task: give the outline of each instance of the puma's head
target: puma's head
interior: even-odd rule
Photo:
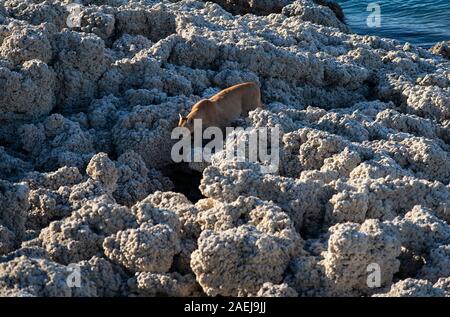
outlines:
[[[184,117],[179,114],[179,121],[178,125],[179,127],[183,127],[188,128],[192,133],[193,129],[193,119],[188,117]]]

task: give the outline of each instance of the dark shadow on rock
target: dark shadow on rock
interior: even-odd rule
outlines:
[[[191,202],[196,203],[199,199],[205,198],[199,189],[199,187],[202,177],[202,173],[194,170],[190,169],[187,163],[180,163],[167,166],[163,169],[162,168],[162,173],[171,180],[174,185],[173,191],[181,193],[185,195]]]

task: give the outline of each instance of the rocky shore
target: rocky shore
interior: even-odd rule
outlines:
[[[393,40],[352,34],[336,6],[329,1],[298,0],[256,1],[251,0],[167,1],[82,0],[80,6],[71,6],[69,1],[7,0],[0,2],[0,296],[450,296],[450,77],[449,44],[441,43],[429,50]],[[210,165],[200,167],[173,165],[171,131],[177,124],[179,113],[186,115],[193,103],[231,85],[252,80],[260,85],[265,108],[253,111],[242,125],[247,128],[276,127],[280,129],[280,169],[276,174],[261,174],[261,163],[229,160],[219,151]]]

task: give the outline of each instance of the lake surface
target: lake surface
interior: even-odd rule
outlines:
[[[377,1],[349,0],[337,0],[344,10],[346,18],[346,22],[351,28],[353,32],[360,34],[367,34],[393,38],[404,42],[408,42],[427,47],[433,46],[437,42],[446,40],[450,40],[450,0],[437,0],[433,1],[427,0],[399,0]],[[372,5],[372,9],[368,11],[368,6],[371,2],[379,5],[380,13],[380,23],[379,27],[374,26],[376,23],[375,16],[377,9]],[[367,18],[370,16],[369,22],[370,26],[367,23]]]

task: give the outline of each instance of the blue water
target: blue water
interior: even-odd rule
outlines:
[[[360,34],[366,34],[392,38],[405,42],[413,43],[425,47],[429,47],[440,41],[446,40],[450,40],[450,0],[387,0],[383,1],[369,0],[336,0],[342,7],[346,17],[346,22],[351,28],[353,32]],[[369,3],[379,3],[381,12],[381,23],[380,27],[369,27],[367,24],[367,18],[372,12],[366,10]]]

